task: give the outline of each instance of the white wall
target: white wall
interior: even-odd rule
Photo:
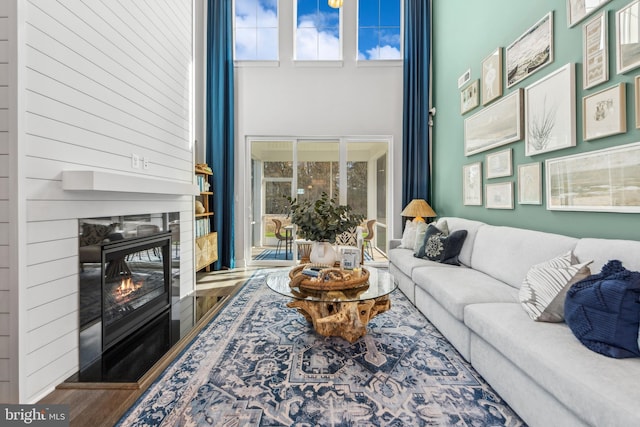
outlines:
[[[21,194],[26,202],[25,237],[20,243],[25,250],[24,276],[11,285],[11,291],[20,290],[21,311],[10,315],[21,324],[19,365],[13,360],[11,368],[19,370],[19,401],[35,402],[78,369],[78,218],[100,216],[177,211],[181,212],[181,295],[194,289],[192,241],[193,196],[157,195],[122,192],[63,191],[60,174],[64,170],[90,169],[191,183],[193,179],[192,124],[192,0],[157,0],[146,2],[132,0],[89,2],[74,0],[21,2],[20,24],[24,27],[24,39],[18,42],[21,123],[18,143],[23,151],[19,179],[24,189]],[[149,160],[149,169],[132,169],[132,153]],[[0,335],[7,329],[0,309]],[[0,246],[2,241],[0,209]]]
[[[10,138],[14,138],[14,133],[10,132],[10,123],[14,114],[14,109],[10,107],[11,93],[15,92],[15,73],[11,73],[11,68],[14,64],[10,41],[14,39],[13,34],[15,15],[15,2],[3,1],[0,5],[0,402],[7,402],[15,398],[15,389],[11,383],[11,364],[15,361],[17,352],[14,344],[11,340],[12,336],[10,320],[11,316],[17,314],[11,303],[16,294],[10,290],[10,248],[11,250],[9,204],[11,200],[10,179],[11,174],[10,161]]]
[[[249,216],[250,183],[246,178],[246,154],[249,148],[245,146],[247,136],[328,136],[391,135],[394,140],[394,162],[389,171],[392,178],[392,201],[389,211],[389,218],[399,217],[401,198],[402,84],[403,79],[401,61],[377,65],[358,65],[356,58],[356,29],[357,6],[355,1],[345,1],[342,9],[343,17],[343,64],[321,64],[297,63],[293,61],[293,1],[279,1],[280,60],[277,66],[270,64],[261,66],[238,64],[235,71],[236,91],[237,191],[236,198],[239,203],[236,212],[236,255],[241,266],[247,228],[241,228]]]

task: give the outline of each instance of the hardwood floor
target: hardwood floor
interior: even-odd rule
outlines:
[[[162,372],[197,333],[224,305],[237,290],[256,270],[256,268],[248,268],[206,273],[199,273],[197,279],[197,296],[206,297],[198,299],[196,310],[205,313],[190,333],[183,338],[136,383],[64,383],[60,385],[51,393],[37,403],[42,404],[69,404],[70,427],[112,427],[138,398]]]

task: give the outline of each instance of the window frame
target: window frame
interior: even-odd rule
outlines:
[[[236,20],[236,4],[238,0],[232,0],[232,14],[233,18],[232,29],[233,57],[234,65],[252,66],[278,66],[280,61],[280,4],[280,0],[276,0],[276,38],[277,42],[276,55],[276,59],[237,59],[236,54],[237,31]],[[272,27],[258,27],[256,23],[256,27],[247,27],[257,30],[265,28],[274,28]],[[260,0],[255,0],[257,8]],[[258,47],[256,42],[256,53],[258,52],[257,47]]]
[[[356,7],[356,17],[355,34],[356,44],[355,59],[358,66],[402,66],[404,58],[404,10],[405,4],[404,0],[399,0],[400,6],[400,52],[400,58],[394,59],[383,59],[379,58],[375,59],[359,59],[360,47],[360,39],[359,34],[360,28],[359,13],[361,0],[357,0]],[[379,25],[377,28],[380,29]]]
[[[298,59],[297,33],[298,27],[298,0],[292,0],[293,8],[293,24],[292,28],[293,34],[293,61],[296,66],[316,66],[321,64],[325,66],[342,66],[344,58],[344,30],[343,7],[338,9],[339,19],[338,24],[339,50],[337,59]],[[320,1],[327,1],[325,0],[317,0]]]

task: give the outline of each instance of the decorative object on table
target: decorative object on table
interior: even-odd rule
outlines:
[[[507,149],[495,153],[487,154],[485,159],[486,169],[486,175],[487,179],[510,176],[513,174],[512,161],[512,149]]]
[[[485,190],[486,208],[491,209],[514,209],[513,196],[513,182],[510,181],[504,182],[489,184],[485,184]]]
[[[608,69],[609,68],[608,53],[608,35],[607,14],[603,11],[588,22],[583,25],[583,89],[587,89],[609,80],[609,76]]]
[[[621,83],[587,96],[583,97],[583,139],[586,141],[626,132],[626,87],[625,83]]]
[[[618,74],[624,73],[640,66],[640,25],[638,25],[640,10],[640,0],[635,0],[623,8],[616,12],[616,65]]]
[[[469,111],[473,109],[479,105],[479,80],[475,80],[474,82],[470,84],[461,91],[460,96],[460,104],[461,114],[464,114]]]
[[[352,270],[360,267],[362,255],[361,250],[356,247],[350,248],[340,248],[340,266],[342,270]]]
[[[310,256],[311,262],[315,262],[332,265],[336,260],[335,251],[331,245],[336,240],[336,236],[358,226],[365,219],[364,215],[354,213],[352,208],[348,205],[339,205],[335,198],[329,198],[327,193],[323,192],[320,198],[314,201],[293,199],[290,197],[286,197],[289,202],[289,213],[292,224],[297,225],[297,233],[301,238],[314,242]]]
[[[427,202],[423,199],[413,199],[404,209],[401,213],[401,216],[408,217],[413,217],[415,221],[420,222],[424,222],[423,218],[427,218],[436,217],[437,215]]]
[[[541,19],[524,33],[510,45],[506,49],[506,64],[507,86],[509,88],[552,62],[554,58],[553,45],[553,12],[550,12]]]
[[[567,24],[569,28],[575,25],[605,4],[612,0],[566,0],[567,18]]]
[[[575,80],[575,64],[569,63],[529,86],[525,90],[525,136],[525,155],[530,156],[574,146],[576,145]]]
[[[541,176],[542,172],[541,167],[541,162],[535,162],[518,165],[518,204],[529,204],[538,205],[542,204],[542,181]]]
[[[289,276],[291,280],[290,287],[294,288],[297,287],[301,289],[325,291],[354,289],[366,286],[370,275],[369,271],[365,268],[360,268],[355,271],[348,271],[324,265],[314,264],[298,265],[289,271]],[[305,274],[305,270],[314,270],[318,271],[317,277],[313,277],[309,274]]]
[[[476,205],[481,206],[483,202],[482,201],[482,162],[476,162],[471,164],[463,165],[463,205]]]
[[[523,118],[523,94],[522,89],[518,89],[502,99],[485,108],[464,120],[464,148],[465,156],[469,156],[484,151],[522,139]]]
[[[631,184],[632,180],[640,176],[640,143],[633,143],[552,159],[547,159],[545,165],[547,210],[588,211],[640,213],[640,186]]]
[[[205,208],[203,204],[200,200],[195,200],[195,213],[198,214],[202,214],[206,212]]]
[[[482,61],[482,80],[481,84],[482,98],[482,105],[487,105],[492,101],[502,96],[503,91],[502,66],[502,48],[498,47]]]

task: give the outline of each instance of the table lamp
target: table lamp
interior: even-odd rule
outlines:
[[[424,217],[434,217],[438,215],[434,211],[426,201],[422,199],[413,199],[405,208],[401,213],[402,216],[410,217],[414,217],[415,220],[424,222]]]

